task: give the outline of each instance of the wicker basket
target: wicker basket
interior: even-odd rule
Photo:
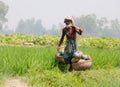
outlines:
[[[90,68],[92,64],[92,61],[90,60],[86,60],[80,59],[79,62],[75,63],[72,63],[72,66],[74,70],[84,70]]]
[[[62,56],[58,53],[55,58],[57,59],[55,60],[58,60],[60,62],[64,62],[64,60],[63,56]]]

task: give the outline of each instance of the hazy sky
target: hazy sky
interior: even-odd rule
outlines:
[[[15,28],[18,22],[21,18],[25,20],[26,19],[31,18],[40,19],[42,20],[42,24],[47,28],[50,28],[53,24],[57,25],[59,23],[63,23],[64,17],[68,15],[78,17],[82,15],[93,14],[94,12],[98,18],[103,17],[107,17],[109,19],[113,19],[117,18],[120,19],[120,0],[0,0],[1,1],[5,2],[9,7],[9,9],[8,13],[6,17],[8,18],[8,24],[10,28]]]

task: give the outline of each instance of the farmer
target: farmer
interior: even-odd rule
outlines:
[[[67,39],[66,42],[66,46],[64,50],[64,55],[63,53],[64,61],[65,63],[70,64],[69,72],[73,72],[71,71],[73,70],[71,60],[74,56],[73,57],[74,52],[78,51],[77,50],[76,41],[76,34],[77,32],[80,36],[82,34],[83,30],[80,28],[76,27],[73,19],[71,16],[67,16],[66,18],[65,16],[64,22],[66,25],[62,30],[62,35],[60,40],[58,46],[57,50],[59,50],[62,43],[63,43],[64,37],[65,35]]]

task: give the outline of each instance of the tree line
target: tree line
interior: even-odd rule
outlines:
[[[84,31],[83,34],[85,36],[97,36],[114,37],[120,37],[120,21],[117,19],[108,20],[106,17],[102,17],[98,19],[96,15],[94,14],[90,14],[88,15],[82,15],[78,17],[73,17],[75,21],[76,25],[76,26],[81,27],[82,27]],[[29,19],[25,20],[21,19],[18,24],[15,30],[16,31],[9,30],[9,28],[7,27],[3,27],[3,25],[4,25],[6,21],[7,23],[7,18],[5,18],[6,15],[8,11],[8,6],[4,4],[4,3],[0,1],[0,33],[5,33],[3,34],[10,33],[16,33],[25,34],[42,35],[61,35],[61,31],[64,26],[64,24],[62,23],[57,24],[59,25],[54,25],[50,28],[52,29],[46,29],[45,26],[42,25],[42,20],[40,19],[35,20],[34,18]]]

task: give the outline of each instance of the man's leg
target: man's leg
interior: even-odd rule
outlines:
[[[70,61],[70,65],[69,72],[72,72],[73,71],[72,64]]]

